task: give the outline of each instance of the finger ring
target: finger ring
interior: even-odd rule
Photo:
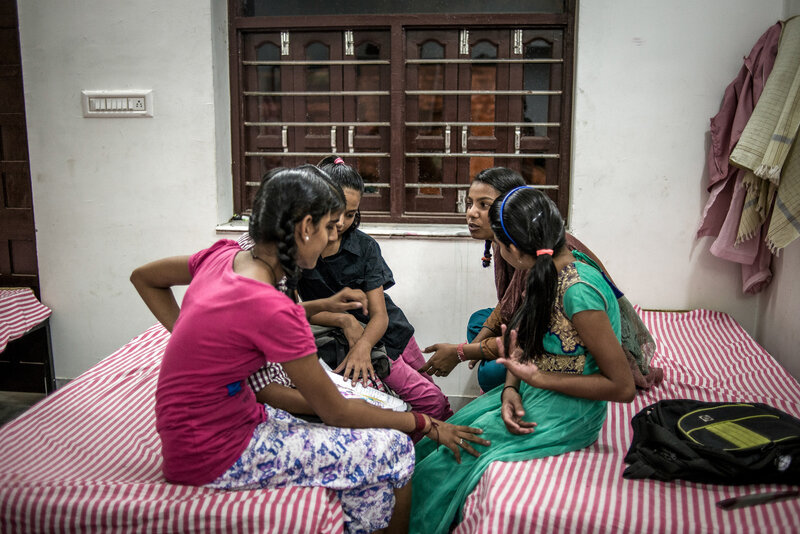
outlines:
[[[464,441],[462,437],[459,441],[459,444],[462,448],[464,445]]]

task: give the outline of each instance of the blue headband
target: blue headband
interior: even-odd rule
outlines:
[[[518,248],[520,247],[513,239],[508,232],[505,227],[503,219],[503,213],[504,207],[506,203],[512,195],[515,192],[521,189],[530,188],[530,186],[524,185],[525,186],[520,186],[513,189],[505,196],[501,204],[500,209],[500,214],[499,214],[501,226],[505,234],[511,242],[513,244]]]

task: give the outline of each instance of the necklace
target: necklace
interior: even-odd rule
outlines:
[[[275,272],[273,267],[265,260],[256,255],[254,249],[250,249],[250,254],[253,259],[261,262],[268,267],[271,273],[273,278],[276,282],[275,286],[281,291],[285,293],[288,289],[287,284],[287,277],[285,276],[279,280]]]

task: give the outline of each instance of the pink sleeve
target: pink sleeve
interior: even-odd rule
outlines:
[[[222,248],[226,248],[232,246],[239,248],[237,243],[235,241],[222,239],[218,241],[208,248],[200,251],[190,256],[189,265],[190,274],[194,277],[199,266],[210,256]]]
[[[299,305],[291,303],[281,307],[269,316],[268,320],[262,321],[260,327],[254,333],[256,345],[261,349],[266,356],[267,361],[276,362],[282,362],[294,360],[317,352],[313,336],[303,308]]]

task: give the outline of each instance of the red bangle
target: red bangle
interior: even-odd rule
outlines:
[[[411,413],[415,419],[415,424],[414,433],[422,432],[424,429],[427,423],[424,416],[418,412],[412,411]]]
[[[423,433],[423,435],[427,435],[435,428],[437,428],[437,442],[438,440],[438,423],[433,419],[429,416],[429,420],[431,424],[431,426],[428,430],[428,431]]]
[[[457,356],[459,361],[461,362],[465,362],[467,360],[466,359],[463,348],[466,343],[462,343],[457,346]]]

